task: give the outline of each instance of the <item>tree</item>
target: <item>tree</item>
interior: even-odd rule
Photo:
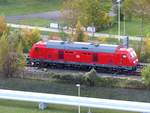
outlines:
[[[5,32],[9,31],[8,30],[7,24],[4,17],[2,16],[0,16],[0,36]]]
[[[106,24],[106,25],[109,24],[108,21],[104,21],[105,18],[105,20],[107,19],[109,20],[108,16],[106,16],[106,12],[107,13],[105,9],[101,3],[101,0],[65,0],[64,4],[65,4],[63,9],[63,13],[64,11],[66,15],[64,15],[65,18],[71,22],[71,27],[75,27],[76,23],[77,25],[78,20],[80,21],[82,25],[86,27],[89,26],[93,26],[91,25],[98,27],[100,27],[103,23],[103,25]]]
[[[27,53],[28,51],[32,46],[32,45],[40,40],[40,31],[36,29],[31,29],[33,30],[27,29],[22,29],[18,35],[20,37],[19,40],[21,40],[22,43],[24,47],[24,49]]]
[[[144,29],[144,23],[146,18],[149,17],[150,17],[150,7],[149,9],[150,5],[150,0],[125,0],[124,3],[124,10],[127,16],[132,17],[132,16],[137,17],[141,19],[141,24],[140,31],[141,31],[139,35],[141,35],[141,41],[139,41],[138,53],[140,57],[141,56],[141,52],[143,47],[143,43]]]
[[[71,27],[74,28],[77,23],[79,15],[80,15],[80,7],[79,3],[80,5],[80,0],[64,0],[63,5],[62,12],[64,16],[63,16],[65,21],[66,19],[68,23],[69,22]]]
[[[0,69],[4,76],[8,77],[12,77],[14,73],[16,73],[18,71],[23,69],[24,67],[25,61],[24,63],[24,58],[21,46],[21,43],[18,42],[12,42],[9,40],[8,35],[5,34],[4,33],[0,39]],[[17,43],[17,45],[16,47],[16,43]]]
[[[24,34],[23,30],[12,30],[14,31],[9,33],[8,38],[13,45],[14,43],[16,48],[18,44],[19,41],[21,43],[23,50],[25,53],[28,52],[29,46],[28,42],[29,44],[28,39],[28,37]]]
[[[132,5],[131,1],[132,3],[132,0],[125,0],[123,4],[123,9],[125,10],[123,10],[127,19],[131,20],[133,15],[133,13],[131,9]]]
[[[104,10],[101,4],[101,0],[82,0],[83,8],[82,6],[83,10],[81,13],[80,18],[81,23],[85,26],[94,26],[98,27],[104,24],[108,24],[106,23],[108,22],[103,20],[107,20],[105,9]]]
[[[76,31],[74,37],[74,41],[83,42],[87,41],[87,37],[88,39],[87,34],[86,36],[83,30],[83,26],[82,28],[81,24],[79,20],[76,26]]]

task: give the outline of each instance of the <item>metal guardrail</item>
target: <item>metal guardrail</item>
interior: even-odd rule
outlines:
[[[22,101],[36,102],[40,103],[39,106],[40,109],[42,109],[46,108],[48,104],[58,104],[74,106],[78,106],[94,108],[103,108],[107,109],[122,110],[135,112],[150,113],[150,103],[139,102],[127,101],[116,100],[104,99],[94,98],[84,97],[68,96],[64,95],[50,94],[41,93],[31,92],[20,91],[8,90],[0,89],[0,99],[6,99]]]
[[[59,29],[48,28],[35,26],[23,25],[9,23],[6,25],[13,28],[24,28],[33,29],[37,29],[41,31],[52,32],[61,32],[61,30]],[[108,38],[109,37],[114,38],[118,38],[118,36],[116,35],[105,34],[99,33],[94,33],[94,37],[104,37]],[[131,40],[141,41],[141,38],[139,37],[134,37],[128,36],[130,37],[130,41]],[[71,31],[67,30],[64,30],[65,33],[71,34]],[[93,36],[93,33],[88,32],[86,33],[90,36]],[[120,36],[122,38],[125,36]]]

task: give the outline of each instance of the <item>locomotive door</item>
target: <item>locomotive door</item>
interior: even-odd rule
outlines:
[[[112,54],[108,55],[108,63],[109,65],[113,65],[114,63],[114,56],[115,55]]]
[[[98,54],[97,53],[93,53],[93,62],[98,62]]]
[[[64,58],[64,51],[63,50],[59,50],[58,52],[58,56],[60,60],[63,60]]]
[[[127,56],[124,54],[122,54],[121,57],[121,63],[122,65],[126,65],[127,63]]]
[[[42,53],[44,53],[44,49],[42,48],[35,47],[37,48],[35,48],[36,54],[37,57],[38,55],[39,59],[43,59],[44,58],[44,54]]]

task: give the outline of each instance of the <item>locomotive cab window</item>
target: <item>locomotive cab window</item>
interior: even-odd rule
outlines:
[[[135,58],[136,57],[136,53],[133,51],[131,51],[130,54],[132,58]]]
[[[35,47],[35,51],[38,52],[40,49],[37,47]]]

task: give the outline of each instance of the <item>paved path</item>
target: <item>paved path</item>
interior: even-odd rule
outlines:
[[[28,19],[32,19],[37,18],[50,20],[49,19],[57,20],[61,18],[62,16],[62,15],[60,11],[48,11],[50,12],[36,13],[22,15],[8,16],[6,16],[6,20],[9,22],[12,22],[20,20]]]
[[[7,24],[9,27],[18,28],[22,28],[35,29],[39,29],[40,31],[53,32],[60,32],[60,30],[59,29],[47,28],[35,26],[23,25],[13,24],[9,23]],[[110,37],[114,38],[118,38],[118,36],[116,35],[105,34],[99,33],[94,33],[95,38],[96,37],[105,37],[110,38]],[[134,40],[141,41],[141,38],[139,37],[133,37],[129,36],[130,40]],[[64,30],[65,33],[71,34],[71,31],[67,30]],[[93,34],[89,32],[86,33],[90,36],[92,36]],[[120,38],[123,38],[125,36],[120,36]]]

